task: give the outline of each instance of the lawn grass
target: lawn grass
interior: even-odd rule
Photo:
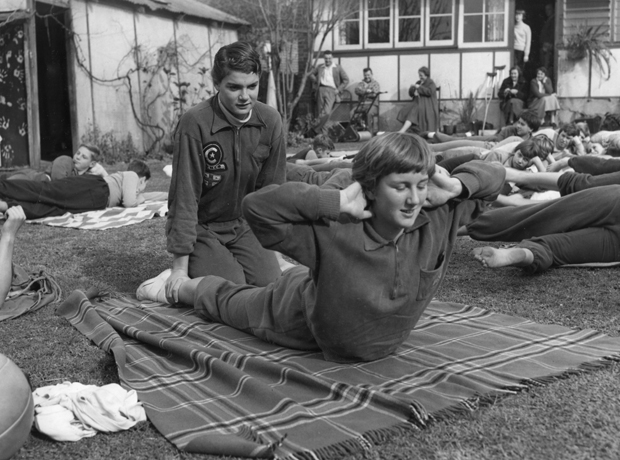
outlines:
[[[351,459],[545,459],[616,459],[620,457],[620,364],[605,369],[574,376],[484,405],[477,410],[432,423],[428,428],[392,438],[368,451],[347,457]],[[614,336],[620,335],[620,269],[555,269],[538,276],[525,275],[519,269],[485,270],[469,257],[469,251],[480,244],[462,237],[457,245],[446,280],[437,297],[442,300],[465,303],[538,321],[580,328],[593,328]],[[31,270],[43,269],[54,275],[63,289],[63,299],[74,289],[85,290],[93,286],[115,292],[132,293],[140,282],[157,274],[170,265],[172,259],[165,251],[164,218],[156,218],[137,225],[104,231],[86,231],[25,224],[18,236],[15,262]],[[0,323],[0,351],[18,364],[36,387],[70,381],[100,385],[119,381],[113,358],[96,347],[64,320],[54,315],[55,306],[49,306],[37,312]],[[218,458],[180,452],[168,442],[147,422],[125,432],[108,435],[102,434],[74,443],[53,442],[34,432],[15,459],[213,459]],[[146,191],[167,191],[169,180],[162,172],[163,162],[150,162],[153,176]],[[107,170],[123,169],[118,165]]]

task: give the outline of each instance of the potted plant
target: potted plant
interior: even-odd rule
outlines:
[[[601,24],[597,26],[579,26],[574,34],[567,37],[564,43],[564,47],[567,51],[567,60],[579,61],[585,58],[589,54],[600,68],[603,76],[607,75],[605,79],[609,80],[610,76],[610,68],[611,58],[615,59],[611,53],[607,45],[609,28]]]
[[[472,130],[478,105],[477,100],[478,93],[475,94],[471,91],[466,99],[462,100],[460,105],[457,109],[458,121],[456,128],[456,132],[466,132]]]

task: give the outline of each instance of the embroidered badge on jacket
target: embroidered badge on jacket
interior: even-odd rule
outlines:
[[[222,174],[215,174],[214,172],[226,171],[227,167],[225,162],[223,162],[223,152],[221,146],[216,142],[212,142],[203,147],[203,153],[206,165],[203,177],[203,182],[206,187],[212,187],[220,183],[222,179]]]

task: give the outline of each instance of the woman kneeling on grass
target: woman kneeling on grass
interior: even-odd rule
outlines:
[[[371,139],[353,159],[353,168],[337,171],[323,187],[297,182],[269,186],[248,195],[243,202],[244,215],[263,247],[281,252],[302,264],[286,271],[275,282],[263,287],[236,284],[216,276],[184,280],[178,290],[181,303],[193,305],[196,311],[207,320],[226,324],[278,345],[301,350],[321,350],[327,360],[341,362],[369,361],[381,358],[395,351],[406,339],[439,288],[446,271],[460,221],[468,219],[481,208],[474,199],[496,197],[504,181],[504,168],[498,164],[473,161],[457,167],[451,177],[444,169],[435,166],[433,155],[420,137],[408,134],[391,133]],[[166,302],[163,276],[143,283],[137,291],[138,298]]]

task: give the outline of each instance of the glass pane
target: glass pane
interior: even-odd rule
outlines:
[[[504,14],[495,14],[493,15],[487,15],[487,22],[485,36],[485,42],[499,42],[504,40]]]
[[[399,5],[399,16],[406,16],[421,15],[421,0],[399,0],[398,7]]]
[[[435,14],[452,14],[452,7],[454,0],[430,0],[430,14],[434,15]]]
[[[353,21],[351,22],[344,22],[340,29],[340,45],[360,45],[359,21]]]
[[[477,42],[482,42],[483,19],[483,15],[472,15],[468,16],[464,16],[463,29],[463,38],[464,42],[468,43]]]
[[[485,0],[486,6],[486,13],[505,13],[505,0]]]
[[[469,0],[464,3],[464,12],[467,13],[482,13],[483,11],[483,0]]]
[[[368,22],[368,37],[369,43],[389,43],[389,31],[390,25],[389,20],[373,20]]]
[[[390,17],[390,0],[368,0],[368,16],[371,18],[386,17]]]
[[[442,17],[436,17],[430,18],[430,22],[429,39],[433,41],[442,40],[452,40],[452,17],[448,16]]]
[[[409,18],[405,19],[399,19],[399,33],[398,42],[417,42],[421,40],[421,36],[420,25],[421,21],[417,18]]]

